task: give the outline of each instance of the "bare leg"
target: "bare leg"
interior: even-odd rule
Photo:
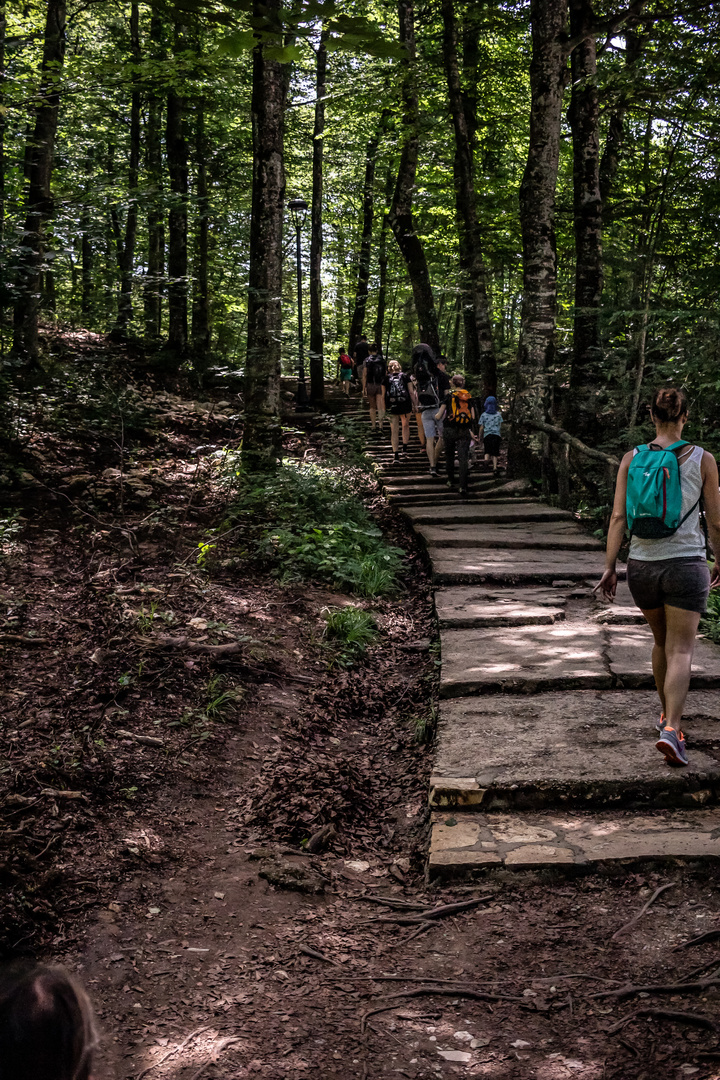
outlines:
[[[422,415],[419,411],[415,413],[415,416],[419,440],[422,447],[425,447],[426,443],[426,439],[422,422]]]
[[[376,395],[376,405],[378,416],[378,428],[382,431],[385,414],[385,397],[384,393]]]
[[[399,417],[392,414],[389,418],[392,450],[397,453],[399,449]]]
[[[431,469],[436,466],[436,440],[433,438],[427,437],[425,447]]]
[[[368,398],[369,407],[370,413],[371,427],[373,430],[376,428],[377,416],[375,405],[375,398]]]
[[[676,730],[680,726],[689,687],[692,660],[697,630],[701,616],[697,613],[666,605],[665,610],[666,633],[665,642],[665,652],[666,670],[664,688],[666,722]]]
[[[404,414],[401,416],[402,438],[403,446],[407,446],[409,444],[410,436],[410,414]]]
[[[651,628],[654,639],[654,644],[652,652],[652,668],[658,694],[660,698],[663,713],[666,713],[665,683],[667,670],[666,654],[665,650],[666,640],[666,630],[665,607],[662,608],[643,610],[643,614]]]

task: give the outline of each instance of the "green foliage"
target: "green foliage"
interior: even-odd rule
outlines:
[[[700,632],[711,641],[716,644],[720,644],[720,593],[716,590],[712,590],[709,595],[707,605],[707,615],[701,619],[699,626]]]
[[[249,539],[246,555],[274,572],[282,582],[316,580],[366,596],[386,594],[396,589],[403,551],[387,544],[360,500],[350,489],[348,479],[340,470],[286,460],[276,472],[260,481],[243,477],[231,514],[231,523],[245,522],[244,539]]]
[[[324,637],[335,650],[334,663],[345,667],[349,666],[363,656],[368,648],[377,638],[377,623],[373,614],[354,605],[342,608],[328,609],[324,612],[326,624]]]
[[[430,704],[427,710],[411,717],[411,722],[417,742],[424,745],[431,743],[434,738],[437,726],[437,706],[434,704]]]

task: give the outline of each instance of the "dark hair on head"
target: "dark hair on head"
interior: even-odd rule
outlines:
[[[369,346],[371,351],[376,349],[377,351],[378,347],[377,343],[373,342]]]
[[[10,965],[0,972],[0,1080],[88,1080],[97,1043],[97,1034],[91,1005],[85,991],[63,968],[20,963]]]
[[[663,423],[675,423],[688,413],[688,402],[684,391],[673,388],[660,388],[655,391],[651,405],[651,412],[654,418]]]

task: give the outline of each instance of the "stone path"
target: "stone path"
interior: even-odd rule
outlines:
[[[569,514],[529,497],[527,484],[494,480],[477,467],[471,475],[471,501],[463,502],[427,474],[427,461],[413,434],[413,450],[396,466],[385,442],[368,441],[368,449],[386,496],[406,515],[425,544],[433,572],[442,657],[436,760],[429,795],[433,821],[428,866],[430,876],[467,877],[494,867],[574,869],[649,860],[719,858],[720,851],[720,649],[702,639],[697,642],[686,719],[690,767],[671,769],[654,747],[654,726],[659,710],[650,667],[651,635],[623,582],[611,607],[591,594],[603,568],[602,545]],[[347,419],[367,430],[367,413],[358,410]]]

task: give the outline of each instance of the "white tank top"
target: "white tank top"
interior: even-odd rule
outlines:
[[[670,537],[655,539],[644,539],[634,536],[631,539],[629,558],[644,561],[655,561],[675,558],[706,557],[706,547],[705,538],[700,522],[699,505]],[[685,516],[699,500],[702,490],[701,463],[704,450],[696,445],[685,459],[680,461],[680,473],[682,497],[681,518]],[[685,446],[679,453],[688,452]]]

